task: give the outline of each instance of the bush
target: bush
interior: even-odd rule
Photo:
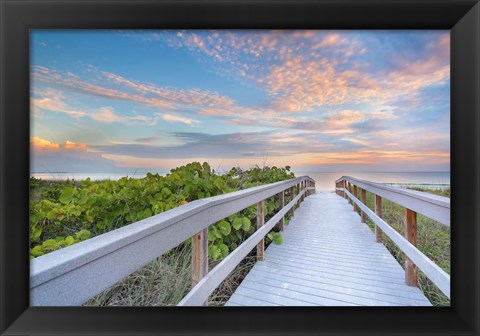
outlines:
[[[227,174],[219,175],[206,163],[194,162],[171,170],[166,176],[148,173],[146,177],[137,179],[124,177],[117,181],[105,181],[93,182],[88,178],[83,181],[44,181],[33,178],[30,181],[30,257],[34,258],[55,250],[149,217],[195,200],[218,195],[254,186],[293,178],[294,174],[290,172],[290,167],[281,168],[273,167],[255,167],[248,170],[233,167]],[[209,254],[214,261],[224,257],[254,231],[256,216],[256,207],[252,206],[209,226]],[[268,219],[279,205],[273,197],[265,201],[265,214]],[[282,241],[278,235],[269,235],[276,242]]]

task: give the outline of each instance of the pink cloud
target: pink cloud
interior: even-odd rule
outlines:
[[[34,113],[38,114],[38,110],[43,110],[61,113],[65,113],[75,118],[88,117],[96,121],[104,123],[111,123],[115,122],[126,123],[133,121],[139,121],[148,124],[155,124],[158,118],[139,115],[127,116],[123,116],[116,113],[112,107],[107,106],[94,110],[95,109],[82,110],[69,106],[65,101],[64,95],[59,91],[51,89],[47,89],[39,92],[34,93],[41,98],[31,98],[31,108]]]
[[[152,107],[157,108],[174,110],[187,108],[201,111],[205,110],[207,115],[208,111],[221,110],[233,110],[236,106],[234,100],[230,98],[211,91],[195,89],[186,90],[182,89],[161,87],[151,84],[139,83],[109,72],[99,72],[99,74],[104,80],[119,86],[115,90],[104,85],[92,84],[76,79],[77,75],[74,77],[52,69],[48,69],[48,73],[37,69],[32,74],[32,79],[48,83],[62,84],[68,88],[79,90],[86,93],[118,100],[128,100]],[[94,69],[90,71],[98,71]]]
[[[351,56],[366,53],[366,48],[357,40],[339,32],[320,33],[316,31],[297,31],[287,32],[281,31],[251,32],[239,34],[211,32],[195,33],[186,31],[177,35],[176,39],[170,40],[170,44],[178,48],[183,47],[223,63],[231,65],[240,76],[252,79],[265,88],[271,99],[271,108],[280,113],[307,112],[324,105],[338,105],[348,103],[373,103],[379,107],[383,107],[402,96],[412,99],[424,88],[434,85],[442,84],[449,80],[449,36],[444,35],[428,46],[430,56],[407,65],[403,69],[373,77],[362,70],[356,70],[357,64],[348,70],[340,70],[339,64],[349,64]],[[207,109],[203,114],[218,115],[220,109]],[[328,57],[323,56],[327,50]]]
[[[31,145],[35,148],[45,150],[52,150],[60,148],[60,145],[47,140],[43,139],[39,137],[31,137]]]
[[[55,143],[51,141],[37,137],[31,137],[30,142],[34,152],[37,153],[55,152],[72,151],[87,151],[87,144],[76,143],[68,140],[61,144]]]

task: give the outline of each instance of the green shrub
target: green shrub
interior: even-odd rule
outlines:
[[[83,181],[43,181],[31,177],[30,184],[31,193],[30,206],[30,257],[34,258],[44,254],[75,243],[166,211],[195,200],[218,195],[255,186],[293,178],[294,174],[289,171],[290,167],[281,168],[273,167],[255,167],[248,170],[233,168],[224,175],[217,174],[207,163],[194,162],[171,170],[166,176],[148,173],[146,177],[137,179],[124,177],[117,181],[92,181],[88,178]],[[256,206],[253,205],[210,226],[208,235],[209,247],[209,254],[214,261],[224,258],[255,230]],[[265,201],[265,213],[267,220],[279,206],[278,200],[271,198]],[[277,243],[281,240],[278,233],[274,236]]]

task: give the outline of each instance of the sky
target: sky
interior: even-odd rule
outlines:
[[[291,166],[294,171],[310,172],[315,171],[450,171],[450,31],[349,31],[303,30],[275,31],[257,30],[117,31],[33,30],[31,34],[31,172],[163,172],[192,161],[208,162],[215,170],[224,171],[236,166],[247,168],[256,165]]]

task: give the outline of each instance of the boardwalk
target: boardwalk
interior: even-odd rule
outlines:
[[[225,306],[406,306],[430,306],[430,303],[418,288],[405,285],[405,271],[383,245],[375,241],[375,234],[360,220],[360,216],[355,212],[345,199],[332,192],[319,192],[306,198],[283,233],[284,241],[280,246],[272,244],[265,250],[265,260],[256,264],[231,297]]]
[[[260,305],[391,306],[409,305],[426,306],[430,304],[418,288],[411,286],[417,284],[417,269],[421,272],[450,299],[450,276],[416,247],[417,227],[417,213],[448,227],[450,223],[450,199],[443,197],[384,185],[347,176],[343,176],[335,182],[335,192],[315,192],[315,181],[306,175],[294,178],[198,200],[36,258],[30,261],[30,306],[73,306],[80,305],[188,239],[192,238],[192,287],[177,306],[196,306],[205,305],[214,291],[252,250],[256,249],[259,261],[237,289],[226,305]],[[256,230],[212,269],[208,269],[208,227],[254,204],[256,208]],[[401,235],[382,219],[382,198],[404,207],[405,237]],[[294,211],[293,219],[284,231],[284,244],[270,245],[265,252],[263,242],[267,234],[277,225],[282,226],[285,215]],[[380,242],[382,236],[387,237],[402,251],[407,261],[405,271]],[[350,205],[344,197],[354,203],[375,223],[379,241]],[[281,208],[265,222],[265,200],[276,196]],[[375,213],[365,205],[367,191],[375,196]]]

